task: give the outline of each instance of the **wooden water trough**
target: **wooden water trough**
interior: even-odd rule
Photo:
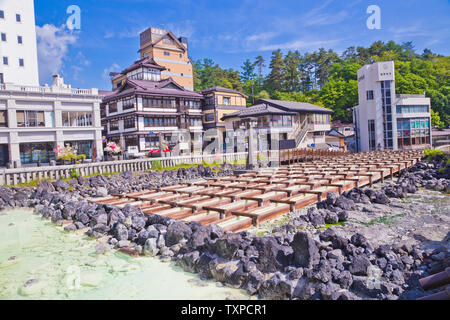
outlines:
[[[122,208],[127,205],[140,206],[146,215],[159,215],[187,222],[197,222],[203,225],[215,224],[229,231],[236,232],[300,209],[325,199],[328,193],[335,192],[340,194],[356,187],[363,187],[388,178],[420,161],[423,156],[423,151],[419,150],[392,151],[361,153],[357,154],[325,152],[319,156],[305,152],[293,152],[283,158],[290,165],[282,166],[272,172],[254,172],[203,181],[198,183],[182,183],[177,185],[127,194],[116,195],[96,200],[97,203],[114,205]],[[304,162],[309,156],[314,162]]]

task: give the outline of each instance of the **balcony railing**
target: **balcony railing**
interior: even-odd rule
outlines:
[[[90,89],[78,89],[69,87],[37,86],[25,86],[10,84],[0,84],[0,90],[3,91],[26,92],[29,93],[56,93],[60,94],[81,95],[98,95],[98,89],[94,88]]]

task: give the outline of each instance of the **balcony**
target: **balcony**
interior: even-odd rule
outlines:
[[[65,87],[53,86],[23,86],[11,84],[0,84],[0,91],[6,91],[26,93],[54,94],[82,95],[98,96],[98,89],[95,88],[91,89],[80,89],[72,88],[69,86]]]

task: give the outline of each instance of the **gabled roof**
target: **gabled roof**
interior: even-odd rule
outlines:
[[[164,39],[164,37],[169,36],[172,38],[179,48],[185,52],[186,50],[186,48],[171,31],[168,31],[162,35],[158,38],[153,41],[149,44],[139,50],[138,49],[138,53],[150,46],[154,46]]]
[[[166,68],[157,64],[151,57],[147,57],[140,60],[136,61],[130,66],[121,72],[121,74],[125,74],[138,68],[143,67],[147,67],[159,70],[165,70]]]
[[[281,108],[287,111],[290,111],[298,113],[308,113],[329,114],[334,114],[334,111],[318,106],[308,103],[303,102],[287,101],[278,100],[264,99],[260,99],[255,103],[266,103],[276,107]]]
[[[345,138],[345,135],[342,134],[336,130],[334,129],[332,129],[326,132],[327,137],[328,136],[332,136],[340,138]]]
[[[132,80],[127,78],[125,84],[122,86],[112,94],[104,97],[104,102],[126,96],[134,94],[152,95],[155,96],[181,97],[199,99],[203,98],[202,95],[185,89],[179,85],[171,78],[159,81],[136,80]]]
[[[294,115],[297,113],[293,112],[285,111],[267,104],[258,104],[253,106],[252,106],[236,112],[224,115],[221,120],[226,120],[224,119],[239,117],[239,118],[252,117],[260,116],[265,115]]]
[[[239,91],[222,87],[218,86],[213,86],[215,87],[212,87],[199,91],[199,93],[206,94],[213,92],[217,92],[217,91],[221,92],[225,92],[239,94],[245,97],[246,98],[248,98],[248,96],[243,93]]]

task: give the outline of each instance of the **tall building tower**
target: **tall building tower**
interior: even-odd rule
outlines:
[[[153,59],[157,64],[167,68],[161,74],[161,79],[166,79],[170,77],[177,83],[182,86],[187,90],[194,91],[193,76],[193,66],[188,54],[188,49],[187,38],[183,37],[177,38],[172,32],[157,28],[150,28],[140,34],[140,49],[141,59],[149,57]]]
[[[395,69],[393,61],[386,61],[363,66],[358,72],[358,83],[359,105],[353,108],[353,114],[357,146],[358,151],[362,152],[378,150],[390,150],[424,148],[431,145],[431,113],[430,99],[422,95],[396,94],[395,81]]]
[[[5,83],[34,86],[39,86],[38,66],[36,36],[34,8],[34,0],[0,0],[0,79],[1,83]]]

